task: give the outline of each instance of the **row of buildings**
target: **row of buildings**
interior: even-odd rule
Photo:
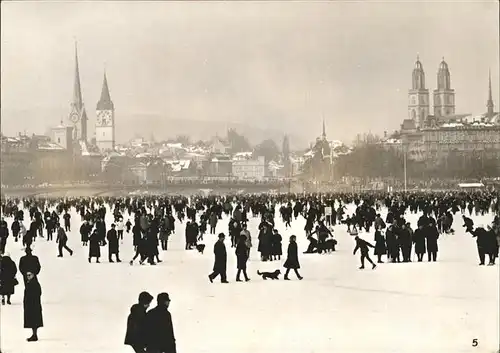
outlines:
[[[157,183],[171,178],[208,177],[253,180],[289,176],[298,171],[300,161],[268,161],[249,152],[230,155],[231,146],[223,139],[216,136],[204,146],[184,146],[178,143],[156,143],[139,139],[121,146],[116,143],[115,126],[115,107],[110,94],[106,73],[104,73],[101,95],[95,109],[95,136],[88,136],[88,125],[90,121],[82,95],[77,49],[75,45],[75,72],[73,86],[73,96],[67,118],[58,125],[52,128],[48,136],[31,135],[5,136],[1,135],[1,156],[0,170],[3,185],[53,183],[75,180],[88,181],[97,180],[120,181],[128,183]]]
[[[457,114],[455,110],[455,92],[451,85],[451,77],[448,65],[443,59],[439,66],[437,74],[437,87],[433,93],[433,114],[430,114],[429,90],[425,86],[425,73],[422,64],[417,56],[412,76],[412,87],[408,93],[408,118],[403,120],[399,131],[390,135],[385,135],[382,143],[386,147],[406,154],[409,159],[431,165],[440,165],[452,155],[459,156],[464,160],[469,159],[495,159],[500,160],[500,114],[494,111],[494,105],[491,84],[491,74],[489,78],[488,95],[486,106],[486,112],[479,114]]]
[[[250,151],[231,154],[227,143],[221,138],[215,137],[204,146],[186,145],[179,143],[156,143],[142,139],[136,139],[127,144],[117,145],[114,151],[103,153],[85,150],[85,143],[81,153],[77,154],[55,142],[51,136],[27,135],[21,134],[11,137],[1,135],[1,148],[2,158],[1,165],[2,184],[9,185],[52,183],[67,181],[97,181],[118,182],[128,184],[156,184],[178,179],[201,178],[217,178],[223,180],[262,181],[279,178],[286,178],[300,173],[304,158],[292,153],[287,160],[290,168],[287,172],[285,159],[281,156],[275,160],[269,160]],[[69,132],[64,138],[71,142],[72,136]]]
[[[252,181],[261,181],[278,178],[287,178],[300,173],[304,157],[291,153],[286,160],[282,155],[274,160],[268,160],[263,156],[256,155],[253,151],[234,153],[230,153],[230,145],[223,139],[217,136],[202,146],[163,142],[154,142],[139,138],[122,145],[116,145],[114,150],[105,153],[87,149],[88,144],[80,143],[81,149],[76,154],[71,143],[73,137],[72,130],[62,126],[54,128],[52,136],[30,135],[0,136],[2,158],[1,165],[2,184],[9,185],[52,183],[67,181],[97,181],[120,182],[128,184],[155,184],[179,178],[213,178]],[[67,131],[64,136],[61,131]]]

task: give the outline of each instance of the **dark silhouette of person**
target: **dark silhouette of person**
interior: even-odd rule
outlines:
[[[57,232],[56,243],[58,243],[58,249],[59,253],[58,257],[63,257],[63,249],[64,249],[69,252],[71,257],[73,254],[73,250],[70,249],[67,245],[68,238],[66,233],[63,227],[59,224],[57,224]]]
[[[130,345],[136,353],[141,353],[145,352],[146,342],[145,338],[146,330],[145,326],[146,322],[146,311],[150,305],[153,298],[153,296],[147,292],[141,292],[139,295],[138,302],[131,307],[127,322],[127,329],[125,337],[125,345]]]
[[[287,269],[284,276],[284,280],[289,280],[288,276],[291,269],[293,269],[298,279],[302,280],[303,278],[297,270],[300,269],[300,265],[298,257],[298,249],[296,241],[296,236],[292,235],[289,240],[289,244],[287,252],[287,258],[283,266]]]
[[[38,257],[32,254],[32,249],[28,247],[25,250],[26,254],[20,258],[19,265],[18,267],[19,271],[23,276],[24,283],[26,284],[28,271],[32,273],[36,276],[41,272],[41,266]]]
[[[168,310],[170,303],[170,296],[166,293],[160,293],[157,297],[157,306],[146,313],[146,353],[176,353],[176,342],[173,329],[173,325],[171,315]]]
[[[249,279],[246,271],[248,258],[248,249],[246,243],[246,236],[242,234],[238,238],[235,252],[237,259],[237,272],[236,281],[239,282],[241,281],[240,276],[242,271],[246,282],[248,282],[251,279]]]
[[[41,300],[42,290],[37,278],[33,272],[27,272],[26,276],[27,280],[25,286],[23,303],[24,315],[24,328],[32,329],[32,336],[27,339],[28,342],[38,341],[37,331],[41,327],[43,327],[43,321]]]
[[[472,234],[473,229],[474,225],[474,224],[473,220],[469,218],[464,215],[462,217],[464,222],[463,227],[464,227],[466,228],[466,232],[468,232]]]
[[[428,262],[433,261],[434,263],[437,259],[438,245],[439,233],[437,229],[435,224],[432,224],[424,228],[426,237],[427,247]]]
[[[367,259],[372,265],[372,269],[376,269],[376,264],[370,259],[369,254],[369,247],[375,248],[373,247],[375,246],[357,236],[355,237],[356,245],[354,249],[353,254],[354,256],[359,248],[361,255],[360,259],[361,261],[361,265],[359,269],[364,269],[364,260]]]
[[[478,254],[480,261],[479,265],[484,265],[485,263],[485,256],[487,252],[488,238],[489,235],[487,231],[482,227],[478,227],[473,231],[471,233],[474,238],[476,238],[476,242],[477,246]]]
[[[116,262],[121,262],[119,255],[119,237],[117,232],[115,228],[115,224],[112,224],[110,230],[108,230],[106,238],[107,238],[108,244],[108,261],[111,263],[115,262],[112,259],[112,255],[115,255],[116,259]]]
[[[423,258],[424,255],[426,251],[425,238],[425,234],[423,228],[423,226],[419,226],[415,231],[413,237],[413,242],[415,245],[415,252],[417,256],[418,262],[422,262]]]
[[[219,275],[221,276],[221,283],[228,283],[227,278],[227,253],[226,248],[224,242],[225,236],[223,232],[218,235],[218,240],[214,246],[214,253],[215,257],[213,269],[213,273],[208,276],[211,284],[215,278]]]

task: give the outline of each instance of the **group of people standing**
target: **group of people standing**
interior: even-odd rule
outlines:
[[[41,303],[41,288],[38,278],[40,264],[37,257],[32,254],[32,245],[38,236],[52,242],[55,233],[59,251],[57,256],[63,257],[65,250],[72,256],[74,251],[68,247],[68,234],[71,230],[71,210],[75,209],[83,221],[79,229],[82,245],[89,248],[88,262],[95,258],[98,263],[101,256],[101,247],[108,245],[108,262],[121,262],[120,245],[125,234],[131,234],[135,254],[130,264],[139,258],[140,263],[154,264],[161,262],[159,248],[167,252],[169,238],[175,234],[175,223],[187,221],[185,230],[186,250],[196,249],[198,242],[202,241],[208,229],[210,234],[215,234],[218,223],[225,214],[229,221],[227,233],[236,257],[236,282],[251,281],[246,269],[253,245],[251,232],[248,228],[249,216],[261,218],[257,230],[257,248],[262,262],[281,260],[283,237],[276,228],[276,209],[287,230],[301,215],[305,220],[304,235],[317,250],[324,250],[333,233],[331,226],[339,223],[346,224],[354,239],[354,253],[361,252],[361,270],[365,261],[370,261],[373,269],[377,266],[370,257],[371,248],[380,264],[386,255],[389,262],[412,262],[412,250],[420,263],[427,252],[427,261],[437,262],[438,240],[442,234],[453,234],[453,215],[462,212],[466,231],[475,236],[481,265],[485,265],[485,256],[489,255],[489,265],[495,264],[500,242],[500,203],[498,193],[474,194],[453,193],[440,196],[421,194],[374,194],[252,195],[194,197],[127,197],[117,198],[13,200],[2,202],[2,213],[14,219],[10,228],[16,243],[21,238],[26,252],[18,264],[25,288],[24,297],[25,327],[34,330],[28,341],[38,341],[37,330],[43,326]],[[138,352],[162,353],[175,351],[175,338],[155,336],[152,327],[167,327],[172,324],[167,319],[169,299],[165,292],[157,297],[158,306],[146,313],[153,297],[142,292],[138,303],[131,308],[126,342]],[[18,285],[16,264],[5,251],[8,244],[9,230],[7,222],[2,218],[0,222],[0,291],[3,305],[9,305]],[[211,283],[219,276],[222,283],[229,283],[227,276],[228,255],[225,243],[226,234],[220,232],[213,247],[214,259],[213,271],[208,277]],[[296,235],[291,234],[283,267],[287,270],[283,279],[288,280],[291,269],[301,279]],[[491,226],[474,228],[473,221],[465,216],[466,210],[481,215],[491,211],[496,215]],[[374,229],[374,245],[360,237],[357,229],[369,232]],[[404,215],[421,213],[414,231]],[[24,209],[29,210],[30,224],[27,230],[24,224]],[[105,219],[109,209],[112,215],[113,222],[108,229]],[[346,218],[348,204],[355,204],[355,212]],[[382,208],[387,208],[387,215],[384,222],[380,214]]]

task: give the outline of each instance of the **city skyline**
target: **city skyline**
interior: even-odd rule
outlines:
[[[117,141],[122,142],[134,136],[134,125],[150,125],[151,132],[165,130],[165,135],[157,134],[158,139],[169,137],[168,119],[209,122],[213,121],[241,124],[250,122],[258,128],[279,129],[307,140],[319,135],[324,116],[329,137],[349,142],[359,133],[395,130],[407,115],[407,94],[417,53],[426,71],[426,87],[434,89],[439,64],[443,55],[450,67],[451,83],[456,92],[457,113],[485,113],[488,94],[488,72],[490,68],[495,109],[499,105],[498,40],[498,2],[487,2],[468,4],[393,3],[389,4],[303,3],[94,3],[2,3],[2,133],[13,134],[27,129],[39,133],[67,118],[70,112],[74,71],[74,39],[78,41],[81,82],[84,102],[89,116],[89,136],[93,135],[96,118],[95,108],[101,92],[103,72],[105,68],[116,109]],[[146,122],[137,119],[145,115],[152,117]],[[467,17],[483,21],[465,21]],[[387,23],[395,13],[399,16]]]

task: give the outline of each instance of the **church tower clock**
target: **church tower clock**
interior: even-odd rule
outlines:
[[[106,73],[104,73],[103,85],[100,99],[97,104],[96,112],[97,118],[95,129],[97,147],[102,151],[110,151],[115,149],[115,116],[114,105],[110,97],[109,89],[107,81]]]

